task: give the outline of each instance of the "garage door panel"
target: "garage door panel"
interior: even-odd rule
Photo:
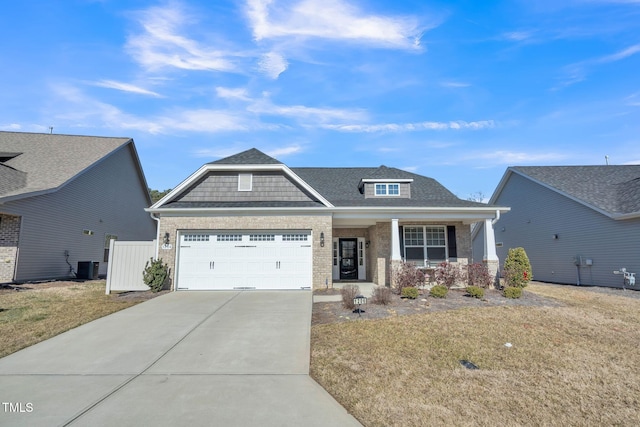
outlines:
[[[311,287],[312,248],[310,243],[311,237],[308,233],[298,231],[295,235],[273,233],[227,232],[218,236],[214,230],[209,232],[189,233],[181,236],[178,258],[177,289],[218,290],[240,288],[271,289],[297,289]]]

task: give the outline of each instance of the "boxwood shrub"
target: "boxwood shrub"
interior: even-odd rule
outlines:
[[[515,298],[520,298],[522,295],[522,287],[517,287],[509,286],[504,288],[503,293],[506,298],[517,299]]]
[[[484,298],[484,289],[480,287],[476,286],[468,286],[466,289],[467,294],[472,297],[480,299]]]
[[[401,292],[401,296],[404,298],[415,299],[418,297],[419,293],[417,288],[415,287],[404,287]]]
[[[448,292],[448,288],[446,286],[442,285],[436,285],[431,288],[429,295],[436,298],[446,298],[447,292]]]

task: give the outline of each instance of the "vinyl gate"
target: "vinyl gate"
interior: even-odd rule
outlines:
[[[110,294],[111,291],[145,291],[150,288],[143,281],[143,272],[146,262],[155,257],[155,251],[156,241],[125,241],[111,240],[107,273],[106,288],[106,294]]]

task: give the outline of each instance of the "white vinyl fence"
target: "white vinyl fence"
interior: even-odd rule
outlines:
[[[110,245],[109,258],[106,283],[106,294],[110,294],[111,291],[145,291],[150,289],[143,281],[143,272],[145,265],[150,259],[155,257],[155,249],[156,241],[125,241],[111,240]]]

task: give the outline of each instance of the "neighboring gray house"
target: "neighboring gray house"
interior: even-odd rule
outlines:
[[[433,179],[386,166],[367,168],[290,168],[254,148],[233,156],[206,164],[179,185],[165,197],[147,210],[159,219],[158,255],[170,266],[174,289],[230,289],[234,288],[279,289],[322,288],[340,280],[367,281],[389,285],[392,263],[406,260],[421,266],[446,261],[466,264],[471,256],[470,224],[480,221],[491,222],[499,213],[509,209],[459,199]],[[498,269],[494,245],[489,245],[489,252],[483,257],[492,269]]]
[[[153,240],[156,234],[156,224],[144,209],[151,204],[146,183],[132,139],[8,132],[0,132],[0,282],[22,281],[71,277],[79,261],[99,262],[99,274],[106,274],[109,239],[132,240]]]
[[[558,283],[620,287],[623,283],[623,277],[612,273],[624,267],[631,272],[640,273],[640,165],[608,165],[604,166],[566,166],[512,167],[508,168],[489,202],[511,206],[511,212],[501,217],[494,226],[498,257],[503,261],[509,248],[524,247],[532,265],[534,280],[538,280]],[[474,254],[481,253],[483,246],[483,224],[475,229],[473,234]]]

